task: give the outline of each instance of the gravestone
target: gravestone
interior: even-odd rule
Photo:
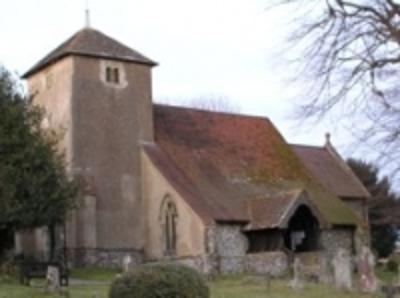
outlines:
[[[301,262],[299,258],[295,258],[293,264],[293,277],[289,284],[289,286],[293,288],[294,289],[303,289],[304,287],[304,282],[302,274],[302,266]]]
[[[130,255],[128,254],[126,255],[125,255],[122,262],[122,267],[124,268],[122,268],[124,273],[129,272],[132,262],[132,259]]]
[[[359,275],[359,279],[360,287],[363,292],[371,293],[377,291],[377,281],[374,270],[375,264],[375,259],[373,254],[368,246],[363,246],[357,262]]]
[[[51,292],[55,292],[60,290],[60,274],[59,269],[57,266],[53,266],[49,265],[47,269],[46,280],[46,289]]]
[[[332,261],[333,270],[335,287],[339,289],[343,289],[350,290],[352,287],[352,266],[351,259],[350,255],[346,249],[339,248],[336,253]]]
[[[323,254],[320,258],[320,267],[318,279],[319,282],[325,284],[330,285],[333,283],[332,268],[330,260],[327,255]]]

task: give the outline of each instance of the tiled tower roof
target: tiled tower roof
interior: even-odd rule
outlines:
[[[99,31],[91,28],[84,28],[76,33],[71,37],[51,52],[36,64],[23,75],[23,79],[66,56],[73,55],[101,58],[145,64],[151,66],[157,65],[158,64],[143,55]]]

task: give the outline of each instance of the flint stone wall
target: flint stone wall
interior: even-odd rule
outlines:
[[[248,241],[246,237],[242,232],[242,226],[236,225],[221,224],[216,226],[214,231],[215,251],[216,256],[217,254],[218,269],[217,271],[221,273],[234,273],[243,272],[245,267],[245,260],[246,252],[248,248]]]
[[[349,252],[350,255],[353,255],[354,249],[354,242],[353,240],[354,230],[349,228],[335,228],[333,229],[325,230],[321,231],[320,239],[321,247],[325,254],[328,259],[332,259],[335,255],[337,251],[341,248]]]
[[[181,264],[195,269],[205,274],[210,275],[214,275],[218,274],[217,267],[218,269],[218,262],[216,256],[206,255],[199,255],[197,256],[172,257],[165,258],[161,260],[147,260],[146,263],[158,263],[169,262]]]
[[[68,261],[72,267],[90,266],[94,266],[116,268],[122,268],[123,264],[123,260],[126,255],[130,255],[131,259],[131,266],[139,265],[139,264],[143,263],[143,252],[138,250],[132,249],[106,249],[98,248],[94,249],[88,248],[77,248],[73,249],[68,249]]]
[[[278,251],[268,252],[250,254],[246,255],[245,262],[246,268],[246,272],[257,274],[263,274],[268,275],[274,277],[278,277],[283,275],[288,272],[289,268],[289,261],[288,257],[284,252]]]
[[[207,274],[230,273],[236,273],[245,272],[259,274],[264,274],[276,277],[284,275],[290,268],[290,261],[288,256],[282,251],[265,252],[260,253],[246,254],[248,247],[248,241],[246,237],[242,232],[242,227],[238,225],[219,224],[209,228],[207,239],[207,253],[203,255],[173,258],[169,261],[175,261],[187,265]],[[123,260],[126,255],[130,255],[132,261],[131,266],[139,265],[145,261],[142,251],[131,249],[101,249],[77,248],[68,250],[68,260],[73,266],[96,265],[94,266],[121,268]],[[353,251],[353,230],[349,229],[341,228],[321,231],[321,256],[317,252],[312,260],[322,258],[331,259],[340,247],[352,253]],[[309,253],[299,256],[308,269],[312,268],[313,274],[322,275],[322,271],[326,271],[328,268],[322,268],[316,264],[309,264]],[[306,255],[308,256],[307,261],[303,260]]]
[[[330,263],[331,260],[326,257],[325,251],[316,251],[312,252],[295,253],[295,258],[299,260],[300,264],[300,268],[299,269],[301,273],[306,279],[310,280],[317,281],[328,284],[332,281],[332,269]]]
[[[172,258],[169,261],[180,263],[198,270],[208,275],[213,275],[221,273],[232,273],[245,272],[253,274],[268,275],[272,277],[280,277],[287,273],[289,269],[289,260],[286,254],[280,251],[275,251],[273,252],[269,252],[250,254],[243,256],[237,256],[225,257],[223,258],[209,255],[203,256]],[[221,262],[222,259],[225,262]]]

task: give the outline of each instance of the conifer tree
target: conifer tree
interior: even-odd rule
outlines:
[[[71,180],[66,173],[63,155],[58,151],[57,144],[58,137],[54,131],[41,129],[44,111],[33,105],[31,101],[24,96],[17,81],[10,72],[0,65],[0,229],[7,232],[46,226],[48,227],[50,239],[50,257],[54,257],[55,237],[55,227],[65,221],[68,210],[74,208],[78,191],[76,183]]]
[[[397,227],[400,223],[400,201],[396,194],[391,191],[391,187],[389,181],[386,177],[380,179],[378,168],[369,163],[362,161],[353,159],[349,159],[348,162],[349,165],[370,193],[371,195],[368,201],[368,209],[371,237],[371,245],[380,257],[386,257],[391,254],[395,247],[395,243],[397,239]]]

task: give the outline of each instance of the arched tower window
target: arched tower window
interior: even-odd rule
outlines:
[[[161,212],[162,225],[164,244],[164,251],[165,255],[176,255],[177,231],[177,221],[178,215],[176,205],[168,195],[164,200],[162,205]]]

